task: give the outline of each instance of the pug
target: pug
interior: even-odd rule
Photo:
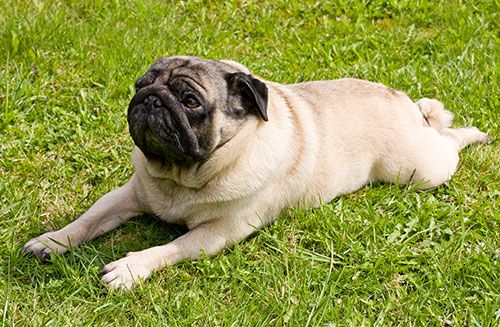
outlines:
[[[51,252],[62,253],[113,229],[132,217],[145,213],[156,216],[169,223],[185,224],[189,231],[168,244],[128,253],[125,257],[104,266],[101,281],[113,289],[129,289],[154,271],[186,259],[196,259],[203,255],[213,256],[274,221],[285,207],[314,207],[335,197],[355,191],[372,182],[418,183],[419,189],[434,187],[447,181],[456,170],[461,149],[474,142],[489,142],[488,136],[474,127],[449,129],[453,116],[439,101],[425,98],[414,103],[406,94],[380,84],[350,78],[285,85],[263,80],[238,63],[179,56],[159,59],[135,84],[136,90],[128,108],[129,129],[136,146],[131,155],[135,172],[125,185],[106,194],[78,219],[58,231],[46,233],[25,243],[24,251],[47,259]]]

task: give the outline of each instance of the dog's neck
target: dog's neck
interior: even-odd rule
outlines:
[[[144,158],[145,162],[145,166],[148,173],[154,178],[163,179],[167,179],[181,186],[188,188],[198,189],[202,187],[206,182],[198,175],[199,168],[201,164],[195,164],[188,167],[183,167],[175,164],[169,163],[165,163],[160,161]]]
[[[138,147],[135,148],[132,157],[133,165],[145,167],[146,171],[151,177],[159,179],[169,180],[183,187],[194,189],[201,189],[215,177],[224,174],[224,170],[228,169],[227,164],[236,162],[241,152],[245,150],[249,144],[247,143],[250,138],[248,135],[255,131],[257,122],[245,124],[245,125],[237,136],[226,143],[215,151],[210,158],[206,161],[198,163],[186,167],[172,163],[147,158]]]

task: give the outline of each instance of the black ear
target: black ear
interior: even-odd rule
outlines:
[[[258,112],[264,121],[268,121],[267,110],[268,94],[268,90],[265,84],[260,80],[255,78],[248,74],[237,72],[229,75],[228,80],[228,84],[231,91],[235,92],[242,96],[246,103],[252,107],[257,109]],[[253,108],[246,108],[250,110]]]

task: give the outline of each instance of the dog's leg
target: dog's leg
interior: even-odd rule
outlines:
[[[475,143],[490,143],[490,140],[487,134],[480,131],[475,127],[471,126],[469,127],[454,129],[447,128],[441,131],[442,135],[453,137],[456,141],[458,152],[468,145]]]
[[[203,253],[208,256],[212,256],[217,254],[227,247],[231,247],[235,242],[239,242],[255,231],[260,225],[256,226],[252,226],[242,220],[225,220],[221,219],[211,221],[203,224],[191,230],[185,234],[171,242],[165,245],[153,247],[139,252],[130,252],[123,258],[108,264],[102,269],[101,273],[103,274],[102,281],[107,284],[110,288],[117,289],[128,289],[138,283],[140,279],[146,279],[154,270],[158,270],[166,265],[172,265],[184,259],[199,259]]]
[[[404,137],[399,139],[397,143],[392,144],[392,153],[386,153],[376,161],[371,174],[371,180],[404,184],[410,182],[423,184],[418,188],[423,189],[433,187],[440,185],[447,181],[454,173],[458,164],[460,150],[468,144],[476,142],[490,142],[487,134],[480,132],[477,128],[473,127],[454,129],[444,129],[440,131],[430,127],[421,127]]]
[[[76,246],[95,237],[115,228],[128,219],[141,213],[141,207],[137,200],[134,188],[135,176],[133,176],[129,182],[122,187],[108,193],[101,198],[87,211],[79,218],[58,231],[46,233],[27,242],[23,248],[25,252],[40,256],[44,259],[48,258],[50,252],[63,253],[67,251],[69,246]]]

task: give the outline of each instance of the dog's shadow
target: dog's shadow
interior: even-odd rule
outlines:
[[[91,246],[96,250],[101,253],[103,257],[103,261],[111,261],[119,259],[129,252],[140,251],[151,247],[163,245],[186,233],[188,229],[186,226],[167,223],[156,217],[144,214],[133,218],[115,229],[81,245],[81,247]]]

